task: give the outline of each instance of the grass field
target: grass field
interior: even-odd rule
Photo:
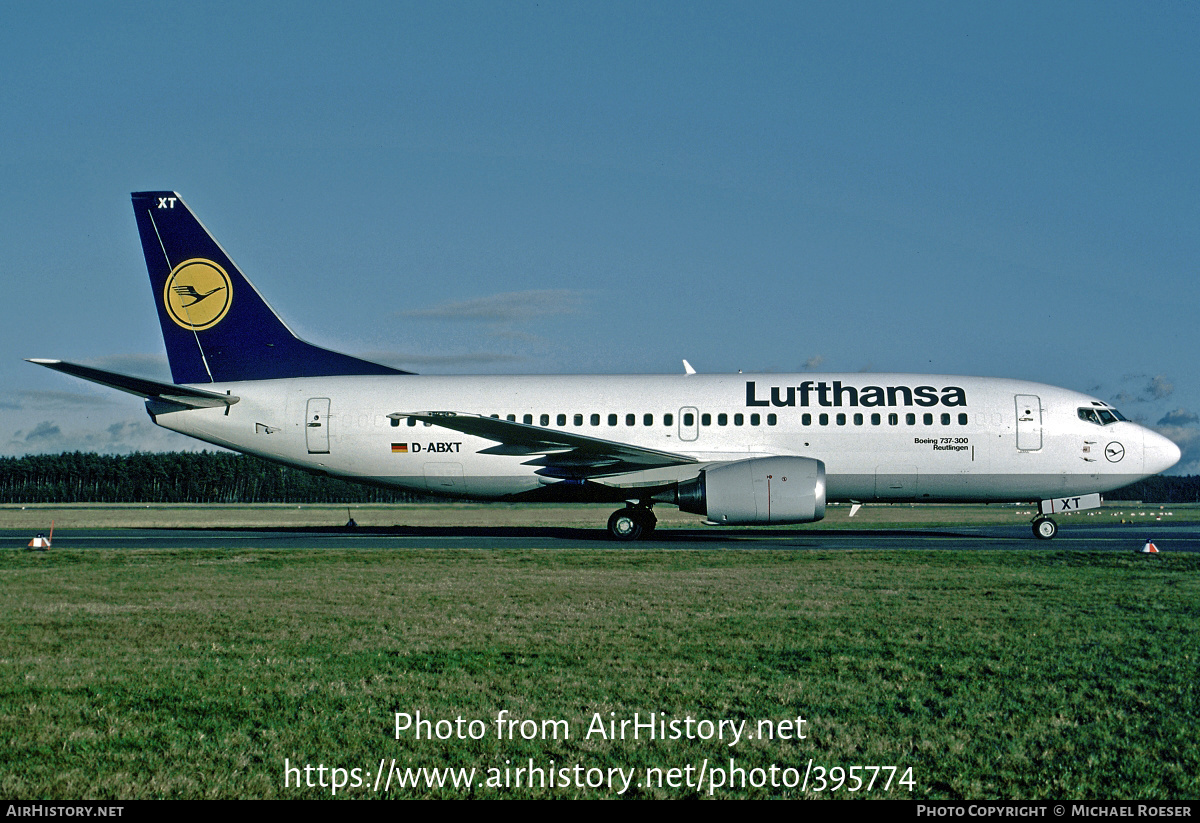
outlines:
[[[343,797],[625,797],[1178,798],[1200,798],[1198,667],[1200,659],[1200,558],[1190,555],[1081,554],[1039,548],[1026,552],[519,551],[288,550],[182,551],[95,550],[0,553],[0,793],[9,798],[300,797]],[[477,768],[469,788],[438,787],[374,787],[381,760],[385,768]],[[667,739],[601,737],[594,724],[647,719],[668,720]],[[396,713],[416,717],[432,722],[418,740],[412,727],[396,734]],[[886,790],[887,771],[849,771],[850,767],[899,767]]]

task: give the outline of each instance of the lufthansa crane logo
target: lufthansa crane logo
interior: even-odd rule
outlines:
[[[232,283],[230,277],[222,267],[208,259],[194,258],[185,261],[176,266],[167,278],[163,296],[164,305],[172,320],[183,329],[198,331],[213,327],[225,317],[232,303]]]
[[[1105,455],[1109,462],[1117,463],[1121,461],[1125,454],[1125,450],[1122,444],[1114,441],[1109,443],[1105,448]]]

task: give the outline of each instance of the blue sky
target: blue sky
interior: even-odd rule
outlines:
[[[168,3],[68,4],[9,2],[0,29],[3,286],[0,331],[0,454],[198,448],[197,443],[153,427],[136,399],[22,363],[22,357],[58,357],[160,378],[169,375],[128,197],[131,190],[176,189],[291,326],[306,340],[423,373],[678,373],[682,357],[702,371],[908,371],[1021,377],[1091,392],[1177,439],[1186,454],[1176,473],[1200,473],[1200,334],[1195,321],[1200,243],[1200,9],[1193,4],[1031,3]]]

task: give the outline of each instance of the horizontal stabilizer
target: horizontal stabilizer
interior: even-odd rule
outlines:
[[[27,359],[32,363],[145,398],[160,400],[190,408],[207,408],[229,406],[239,402],[240,398],[236,396],[158,382],[53,359]]]

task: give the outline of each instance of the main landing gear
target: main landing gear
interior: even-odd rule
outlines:
[[[1048,516],[1040,515],[1032,521],[1032,527],[1034,535],[1039,539],[1048,540],[1054,538],[1058,531],[1058,527],[1055,521]]]
[[[638,504],[629,506],[613,513],[610,517],[608,523],[608,532],[614,539],[622,541],[634,541],[646,536],[653,532],[656,526],[657,520],[649,505]]]

